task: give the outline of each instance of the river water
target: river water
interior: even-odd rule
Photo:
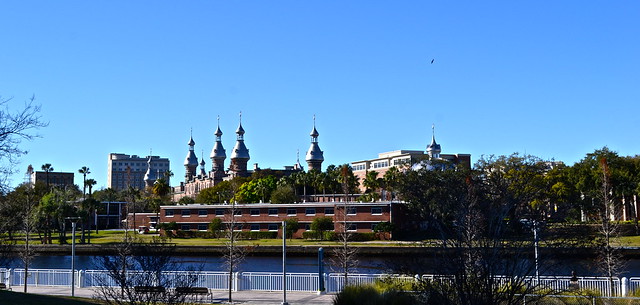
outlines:
[[[406,257],[359,257],[356,273],[382,273],[389,272],[398,267],[398,263],[402,263],[420,267],[418,273],[433,273],[433,267],[427,266],[431,263],[427,260],[421,261],[414,261]],[[570,275],[572,271],[576,271],[579,276],[598,276],[603,274],[597,270],[594,262],[584,259],[565,259],[543,262],[540,268],[542,275]],[[238,271],[245,272],[282,272],[282,257],[266,256],[247,256],[239,266]],[[174,258],[186,269],[192,267],[208,271],[224,271],[225,266],[223,257],[178,256]],[[29,268],[42,269],[71,269],[71,256],[36,256],[32,262]],[[318,257],[305,257],[295,256],[287,258],[287,271],[305,273],[318,272]],[[78,255],[75,262],[77,269],[103,269],[98,267],[96,256]],[[640,276],[640,259],[627,260],[621,276],[631,277]],[[324,262],[324,272],[338,272],[337,269],[332,269],[331,260],[325,257]],[[24,267],[19,259],[14,259],[5,267],[20,268]],[[552,268],[544,268],[548,265],[552,265]]]

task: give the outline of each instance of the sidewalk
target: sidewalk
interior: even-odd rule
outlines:
[[[272,305],[281,305],[283,296],[282,292],[252,291],[239,291],[232,294],[234,304],[258,305],[259,304]],[[318,295],[314,293],[306,292],[291,292],[287,291],[287,302],[292,305],[303,304],[332,304],[333,294]],[[70,287],[60,287],[28,286],[28,293],[48,295],[60,295],[71,296],[71,291]],[[226,303],[228,295],[228,291],[215,290],[213,293],[214,304],[221,303]],[[90,298],[95,294],[92,288],[75,288],[75,296],[80,297]],[[11,286],[12,290],[18,292],[23,292],[23,286]]]

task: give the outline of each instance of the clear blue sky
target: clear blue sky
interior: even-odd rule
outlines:
[[[251,155],[250,164],[278,168],[295,163],[297,148],[303,157],[309,145],[312,117],[316,114],[320,146],[325,152],[325,166],[376,157],[378,153],[400,149],[424,149],[431,139],[431,123],[436,124],[436,137],[445,153],[470,153],[474,161],[483,155],[519,152],[573,163],[605,145],[625,156],[640,153],[638,133],[640,103],[640,2],[634,1],[4,1],[0,3],[0,96],[13,98],[15,108],[34,93],[50,126],[38,132],[42,137],[23,145],[30,153],[24,157],[12,184],[22,183],[26,165],[51,163],[57,171],[75,171],[88,165],[99,188],[106,185],[107,155],[112,152],[147,155],[152,148],[154,154],[170,158],[175,184],[182,180],[191,127],[199,156],[204,149],[208,169],[218,114],[228,155],[234,144],[239,111],[243,113],[246,143]]]

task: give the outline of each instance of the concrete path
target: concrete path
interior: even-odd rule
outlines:
[[[282,292],[245,291],[233,292],[233,298],[234,304],[256,305],[260,304],[271,305],[281,305],[283,297]],[[332,304],[333,294],[318,295],[314,293],[304,292],[287,292],[287,302],[292,305],[303,304]],[[28,286],[28,293],[48,295],[60,295],[71,296],[71,291],[70,287],[58,287]],[[228,292],[215,290],[213,294],[214,304],[223,304],[227,303]],[[94,290],[90,288],[75,288],[75,296],[90,298],[94,295]],[[12,290],[18,292],[23,292],[24,286],[11,286]]]

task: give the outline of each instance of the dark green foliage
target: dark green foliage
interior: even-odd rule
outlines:
[[[275,204],[281,204],[294,203],[298,201],[295,191],[292,186],[286,185],[280,185],[271,193],[271,202]]]
[[[331,231],[326,231],[321,234],[316,231],[306,231],[302,233],[304,239],[313,239],[317,240],[319,239],[323,240],[332,241],[338,240],[338,233]],[[377,238],[376,233],[351,233],[350,241],[367,241],[376,240]]]
[[[334,228],[333,218],[331,217],[323,216],[325,217],[315,217],[311,225],[311,230],[317,232],[317,237],[319,238],[324,237],[324,232],[327,231],[333,230]]]
[[[224,225],[222,219],[218,218],[213,218],[215,219],[212,219],[208,226],[208,229],[211,234],[213,234],[214,237],[219,238],[221,232],[224,228]]]
[[[183,197],[178,200],[178,204],[183,205],[192,204],[196,202],[195,199],[192,198],[188,196],[184,196],[186,197]]]
[[[293,217],[285,220],[286,224],[286,232],[287,238],[291,239],[295,233],[299,228],[299,223],[297,218]]]
[[[359,305],[363,304],[372,305],[411,305],[416,304],[416,300],[410,293],[392,288],[385,290],[376,289],[376,287],[372,285],[361,285],[357,286],[347,286],[339,293],[334,297],[333,302],[334,305]]]

